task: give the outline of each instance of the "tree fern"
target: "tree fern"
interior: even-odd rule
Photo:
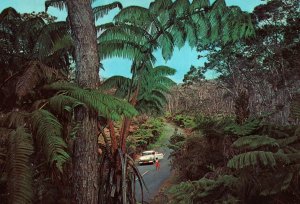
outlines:
[[[162,48],[162,54],[163,58],[167,61],[170,59],[171,59],[174,49],[174,41],[173,37],[169,32],[165,32],[163,36],[162,34],[158,39],[158,41],[160,45]]]
[[[226,127],[225,130],[228,131],[232,132],[232,133],[237,135],[240,136],[250,135],[254,133],[260,126],[261,122],[261,119],[249,119],[242,125],[236,124],[232,124]]]
[[[47,13],[48,8],[51,6],[58,8],[61,10],[63,10],[67,8],[66,5],[66,4],[65,0],[46,0],[45,3],[45,9]]]
[[[155,58],[151,52],[149,52],[148,48],[143,45],[142,46],[136,43],[132,43],[131,41],[127,40],[110,40],[112,41],[107,41],[99,42],[99,44],[98,48],[101,60],[102,59],[107,58],[118,57],[122,58],[135,59],[139,61],[143,60],[148,61],[152,61],[153,63],[156,61]]]
[[[90,90],[82,89],[72,84],[66,83],[57,82],[52,84],[44,87],[47,89],[58,90],[65,90],[67,95],[76,99],[81,102],[85,104],[90,108],[98,112],[98,114],[110,119],[114,120],[118,120],[123,115],[127,117],[131,117],[136,115],[137,113],[136,111],[131,105],[124,101],[107,94],[102,93],[95,90]]]
[[[38,50],[37,51],[37,55],[39,59],[43,59],[48,56],[52,54],[53,52],[54,51],[58,49],[58,43],[60,42],[64,42],[63,39],[68,39],[68,43],[70,43],[66,45],[69,46],[72,41],[70,41],[70,34],[69,27],[67,23],[63,21],[59,22],[57,22],[45,25],[43,27],[39,33],[36,44],[34,49]],[[65,47],[61,46],[59,46],[63,48]]]
[[[32,113],[32,115],[30,119],[32,131],[35,139],[38,145],[42,149],[47,160],[50,166],[54,166],[62,172],[64,163],[70,158],[66,150],[67,146],[65,142],[62,137],[62,127],[56,117],[49,112],[45,110],[37,110]]]
[[[193,12],[201,9],[208,8],[210,5],[210,1],[208,0],[193,0],[190,7],[190,11]]]
[[[263,135],[252,135],[248,136],[245,136],[238,139],[233,143],[233,147],[246,149],[253,150],[262,147],[268,147],[266,146],[273,147],[279,147],[279,144],[278,144],[276,139]]]
[[[103,16],[108,14],[109,11],[115,8],[117,8],[122,9],[123,7],[121,3],[119,2],[115,2],[101,6],[98,6],[93,8],[93,12],[95,16],[95,19],[98,20],[98,19],[103,17]]]
[[[286,155],[281,153],[280,152],[276,153],[265,151],[248,151],[250,152],[243,153],[235,156],[231,159],[228,161],[227,166],[231,168],[240,169],[251,166],[254,167],[254,166],[258,166],[273,167],[277,165],[277,162],[282,162],[280,163],[286,164],[290,162],[290,161]]]
[[[30,158],[33,153],[33,147],[31,137],[31,135],[27,133],[25,129],[20,127],[11,133],[8,144],[9,144],[9,152],[7,166],[8,178],[8,184],[7,188],[9,193],[9,203],[24,203],[29,204],[33,202],[33,179],[32,177],[33,173],[32,166],[30,162]]]
[[[188,204],[197,203],[218,203],[218,201],[222,202],[227,200],[227,194],[224,194],[224,191],[230,191],[236,184],[238,179],[236,177],[229,175],[224,175],[219,177],[215,180],[205,178],[199,179],[201,180],[183,182],[179,184],[172,187],[169,192],[172,196],[176,203]]]
[[[73,114],[74,107],[75,108],[79,106],[83,106],[85,105],[81,102],[72,97],[60,94],[52,97],[49,100],[49,108],[51,112],[56,114],[58,115],[62,115],[66,112],[70,112]]]

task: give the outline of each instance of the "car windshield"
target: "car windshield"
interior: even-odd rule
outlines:
[[[152,155],[154,153],[152,152],[144,152],[143,151],[142,156]]]

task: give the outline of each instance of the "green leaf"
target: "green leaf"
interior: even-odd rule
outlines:
[[[7,191],[9,192],[8,197],[9,203],[32,203],[34,198],[33,193],[33,174],[32,165],[30,161],[30,158],[33,153],[33,148],[32,139],[31,135],[27,133],[25,129],[20,127],[13,131],[10,135],[8,145],[9,143],[8,158],[7,166],[8,178]]]
[[[52,166],[56,166],[62,173],[63,169],[63,165],[70,157],[66,151],[67,145],[62,137],[62,126],[54,115],[49,112],[45,110],[37,110],[32,113],[30,121],[32,126],[32,132],[34,133],[34,137],[36,141],[39,146],[43,151],[48,163]]]

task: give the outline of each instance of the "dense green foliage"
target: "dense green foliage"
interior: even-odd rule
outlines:
[[[194,83],[203,80],[205,72],[209,70],[217,73],[219,85],[228,90],[228,96],[232,97],[236,104],[236,111],[237,119],[241,122],[250,115],[254,115],[258,116],[268,113],[273,123],[287,124],[295,122],[289,116],[289,107],[294,96],[299,91],[299,49],[300,43],[299,28],[300,15],[299,8],[299,2],[291,0],[272,0],[264,4],[256,7],[251,14],[256,34],[256,38],[240,40],[235,43],[229,43],[225,45],[218,43],[213,43],[206,46],[198,45],[199,55],[200,58],[205,58],[209,61],[202,67],[197,68],[192,67],[185,77],[186,83]],[[244,106],[240,106],[243,102]]]
[[[181,114],[177,115],[173,118],[173,120],[175,123],[177,125],[183,128],[194,128],[195,126],[195,121],[194,117]]]
[[[233,119],[226,118],[206,117],[201,117],[197,122],[199,131],[193,136],[184,139],[177,136],[177,141],[172,137],[171,144],[176,147],[173,155],[172,165],[179,173],[183,182],[173,187],[170,192],[173,197],[175,203],[218,203],[222,202],[239,203],[272,203],[276,202],[289,203],[295,203],[299,202],[299,190],[297,186],[299,185],[299,153],[300,143],[298,126],[277,126],[268,124],[264,119],[249,119],[242,125],[235,123]]]
[[[90,113],[97,115],[105,120],[101,125],[106,126],[110,121],[125,117],[123,132],[128,131],[129,118],[137,114],[136,110],[124,100],[107,95],[98,90],[87,90],[73,84],[74,72],[73,64],[74,51],[69,22],[54,22],[55,18],[43,13],[21,15],[11,8],[7,8],[0,13],[0,94],[1,100],[0,111],[0,191],[1,201],[8,203],[54,203],[67,201],[70,197],[69,187],[71,175],[73,143],[74,136],[81,120],[73,115],[75,111],[81,109],[88,109]],[[217,0],[212,5],[207,0],[181,1],[169,1],[156,0],[150,4],[149,8],[133,6],[123,9],[119,2],[99,7],[94,7],[93,11],[96,19],[101,18],[112,9],[117,8],[121,9],[112,23],[98,26],[99,35],[98,39],[99,55],[101,59],[112,57],[124,57],[132,60],[132,80],[128,84],[127,101],[135,105],[143,113],[143,109],[161,111],[166,100],[165,94],[173,82],[164,77],[175,72],[162,66],[156,69],[151,66],[156,61],[152,53],[158,49],[162,49],[163,58],[167,60],[171,58],[174,48],[183,46],[186,41],[193,47],[217,41],[222,43],[233,42],[241,38],[254,36],[254,30],[249,15],[243,12],[237,7],[227,7],[224,0]],[[107,150],[101,158],[101,169],[102,179],[100,184],[99,201],[111,203],[125,202],[128,193],[128,202],[133,203],[131,184],[135,182],[133,174],[139,175],[129,156],[118,151],[113,152],[122,161],[116,162],[111,158],[109,146],[106,143]],[[160,130],[160,121],[152,120],[148,125],[153,126],[152,131],[153,136],[146,139],[147,143],[155,141]],[[66,0],[49,0],[45,2],[46,11],[49,6],[54,6],[61,9],[65,8]],[[115,179],[122,188],[111,183],[110,178],[112,171]],[[120,178],[119,171],[122,171],[122,184],[115,178]],[[98,128],[105,138],[103,131],[104,127]],[[128,180],[127,188],[123,188]],[[130,167],[132,171],[125,172]]]
[[[2,45],[0,61],[1,66],[0,91],[1,98],[0,127],[1,142],[0,151],[1,158],[0,163],[1,186],[0,190],[1,200],[11,203],[22,203],[43,202],[51,197],[53,192],[59,191],[66,193],[65,195],[56,193],[53,199],[66,198],[68,189],[58,185],[59,181],[68,185],[68,177],[64,175],[70,174],[70,156],[72,152],[72,143],[78,124],[74,123],[74,109],[79,108],[85,108],[95,111],[101,116],[112,119],[117,119],[122,116],[131,117],[137,114],[136,110],[130,105],[124,101],[96,90],[89,90],[83,89],[71,83],[69,79],[70,75],[72,54],[72,47],[62,47],[58,50],[56,45],[68,35],[68,25],[64,22],[47,23],[48,15],[21,15],[11,8],[7,8],[0,15],[1,34],[0,39]]]
[[[146,150],[149,145],[154,143],[158,141],[159,137],[161,137],[163,133],[164,128],[164,122],[162,118],[158,117],[159,118],[150,118],[144,123],[139,125],[138,129],[130,135],[129,136],[127,141],[127,145],[128,145],[130,150],[134,150],[137,152],[140,150]]]

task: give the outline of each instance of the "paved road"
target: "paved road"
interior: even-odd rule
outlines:
[[[144,190],[144,201],[149,202],[153,199],[158,192],[160,188],[160,187],[164,182],[170,175],[171,172],[170,161],[168,158],[170,154],[171,150],[165,145],[168,143],[168,139],[164,143],[161,148],[160,146],[159,148],[155,148],[156,151],[161,152],[164,154],[164,158],[160,162],[160,170],[156,172],[155,165],[148,164],[150,165],[143,165],[138,167],[139,170],[144,179],[144,180],[149,191]],[[170,124],[166,124],[166,129],[168,133],[167,138],[169,138],[174,132],[174,126]],[[136,197],[138,202],[141,202],[141,190],[137,181],[136,190]]]
[[[160,188],[160,187],[166,179],[170,176],[170,172],[171,168],[169,164],[170,162],[168,159],[169,153],[170,155],[170,151],[168,148],[164,147],[162,148],[158,148],[157,151],[165,153],[164,154],[164,159],[160,161],[160,170],[156,172],[155,165],[143,165],[138,167],[138,168],[140,172],[143,176],[144,180],[149,191],[144,190],[144,201],[149,202],[151,201],[158,192]],[[141,202],[141,191],[139,185],[135,185],[137,186],[136,193],[136,197],[138,202]]]

